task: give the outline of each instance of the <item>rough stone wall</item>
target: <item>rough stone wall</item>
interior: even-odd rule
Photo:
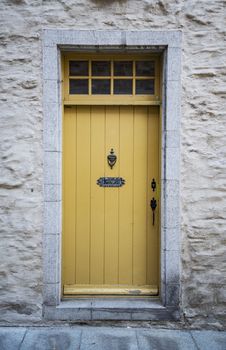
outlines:
[[[181,232],[182,252],[181,256],[182,284],[182,309],[187,321],[193,326],[208,325],[219,328],[226,326],[226,171],[226,118],[225,111],[226,77],[225,58],[226,54],[225,35],[225,1],[221,0],[46,0],[2,0],[0,12],[0,75],[1,79],[0,112],[1,133],[0,144],[0,262],[0,319],[4,322],[37,322],[41,320],[42,310],[42,234],[43,222],[42,217],[43,203],[42,88],[41,32],[43,28],[142,29],[156,30],[179,29],[183,31],[182,97],[181,152]]]

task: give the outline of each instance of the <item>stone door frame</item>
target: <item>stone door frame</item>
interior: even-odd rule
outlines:
[[[80,320],[151,320],[178,319],[180,315],[180,160],[180,119],[181,59],[181,31],[157,31],[69,30],[47,29],[43,31],[43,113],[44,117],[43,128],[44,162],[44,217],[43,240],[43,314],[46,319],[71,321]],[[163,52],[162,106],[161,169],[161,237],[160,260],[161,269],[160,286],[160,300],[152,299],[102,299],[83,299],[61,300],[61,246],[62,224],[62,106],[61,86],[62,82],[61,73],[61,50],[85,52],[113,52]]]

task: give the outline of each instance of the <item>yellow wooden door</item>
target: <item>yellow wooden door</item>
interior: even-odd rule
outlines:
[[[63,283],[65,295],[82,294],[118,294],[141,295],[158,295],[159,265],[159,232],[158,228],[159,214],[159,202],[157,197],[159,180],[159,111],[157,106],[71,106],[65,108],[64,118],[63,149]],[[97,184],[97,180],[102,177],[122,177],[126,183],[120,187],[102,187]],[[106,160],[112,148],[118,158],[112,170]],[[154,225],[150,202],[153,197],[157,200]],[[158,185],[154,193],[151,184],[153,177]]]

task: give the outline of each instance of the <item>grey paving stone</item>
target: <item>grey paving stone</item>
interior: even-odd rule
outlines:
[[[182,331],[160,330],[137,330],[137,335],[139,350],[197,350],[197,349],[189,332]]]
[[[199,350],[210,350],[208,349],[215,350],[226,350],[226,332],[208,331],[191,331],[192,335],[195,340],[195,341],[198,346]]]
[[[92,313],[92,320],[131,320],[131,313],[129,312],[122,312],[111,310],[110,311],[106,310],[93,310]]]
[[[131,329],[109,328],[97,328],[87,329],[83,331],[81,345],[80,350],[138,350],[136,335],[135,331]]]
[[[24,335],[26,331],[26,328],[22,328],[17,327],[17,328],[12,327],[8,328],[7,327],[3,327],[1,328],[0,329],[0,350],[19,350],[20,345],[22,342]]]
[[[55,327],[53,328],[40,328],[30,329],[27,333],[24,340],[20,350],[79,350],[79,346],[81,337],[81,331],[80,329],[61,327]]]

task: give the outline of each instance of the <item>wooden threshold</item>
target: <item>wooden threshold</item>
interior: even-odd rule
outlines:
[[[140,286],[124,285],[64,285],[64,295],[116,295],[145,296],[154,296],[158,295],[158,288],[157,286],[149,285]]]

